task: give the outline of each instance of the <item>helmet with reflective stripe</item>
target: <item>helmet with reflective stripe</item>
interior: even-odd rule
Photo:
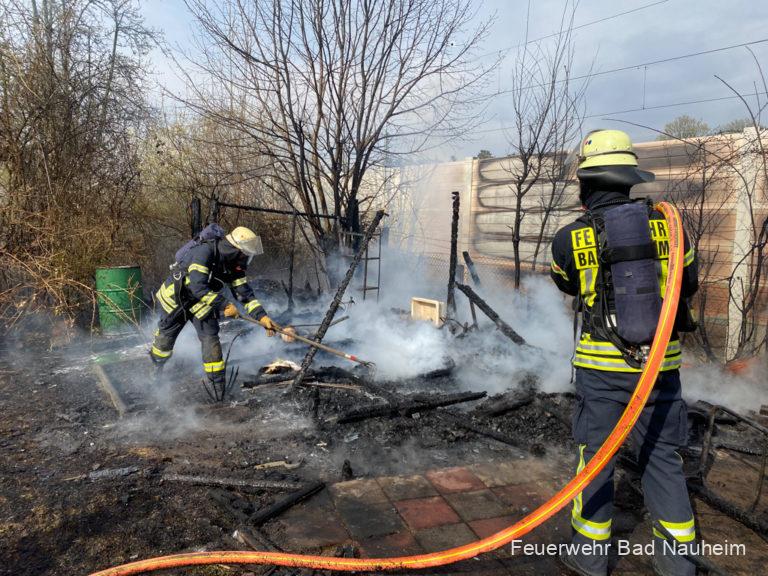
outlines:
[[[239,250],[249,256],[259,255],[263,253],[263,249],[260,237],[248,228],[240,226],[233,229],[230,233],[226,235],[226,240]]]
[[[601,129],[590,132],[585,138],[582,143],[579,156],[579,169],[602,166],[638,166],[637,157],[633,149],[631,140],[627,133],[619,130]]]

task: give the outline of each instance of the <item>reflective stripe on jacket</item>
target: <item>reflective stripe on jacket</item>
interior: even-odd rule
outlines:
[[[590,334],[582,333],[576,349],[573,362],[574,366],[605,371],[622,372],[641,372],[641,369],[633,368],[627,364],[618,348],[610,342],[592,339]],[[661,371],[680,369],[682,362],[682,351],[680,341],[676,339],[669,342],[661,367]]]
[[[228,283],[237,300],[243,303],[249,315],[257,319],[264,317],[266,313],[248,284],[245,272],[245,260],[238,251],[227,244],[220,244],[218,250],[214,240],[193,246],[179,264],[183,280],[177,281],[172,274],[156,293],[157,300],[167,315],[183,304],[197,319],[203,320],[218,306],[222,299],[221,290]]]

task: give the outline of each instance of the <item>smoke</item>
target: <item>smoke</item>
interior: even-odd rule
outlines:
[[[356,303],[347,305],[335,316],[349,315],[350,319],[329,329],[325,342],[376,364],[375,378],[380,381],[403,380],[455,364],[454,375],[462,388],[475,391],[502,392],[534,377],[545,392],[566,391],[570,384],[570,356],[572,349],[572,324],[569,311],[562,297],[548,278],[537,276],[526,279],[520,291],[512,290],[508,285],[488,277],[477,291],[530,345],[521,347],[514,344],[497,330],[494,324],[478,311],[479,329],[459,336],[451,334],[447,327],[439,329],[427,322],[410,320],[410,300],[413,296],[445,300],[447,279],[436,278],[418,257],[387,249],[384,255],[379,302],[370,293],[364,302],[358,289],[362,279],[356,277],[345,296],[346,303],[352,297]],[[299,347],[292,352],[266,342],[261,334],[255,333],[237,344],[267,358],[271,353],[284,358],[297,351],[302,357],[307,348]],[[320,320],[327,310],[327,302],[317,302],[296,311],[299,317]],[[467,299],[461,292],[456,291],[457,310],[456,317],[460,323],[471,323],[471,314]],[[320,354],[314,363],[352,368],[348,361]],[[264,301],[270,314],[272,303]]]
[[[370,291],[363,301],[359,274],[353,281],[335,318],[347,315],[351,318],[330,328],[323,342],[376,364],[375,379],[380,382],[401,382],[453,364],[453,376],[461,389],[497,393],[533,383],[543,392],[561,392],[571,390],[571,356],[573,351],[572,314],[567,301],[545,275],[527,276],[518,292],[503,278],[485,274],[476,292],[492,306],[504,320],[526,340],[528,346],[518,346],[502,335],[478,309],[479,329],[452,335],[447,326],[440,329],[427,322],[411,320],[408,313],[412,296],[446,300],[447,264],[435,274],[419,257],[390,250],[383,253],[380,301]],[[153,368],[147,354],[150,342],[139,339],[115,339],[113,344],[81,334],[56,354],[54,373],[75,381],[78,372],[88,371],[93,363],[109,357],[105,366],[128,397],[139,398],[140,410],[127,416],[112,428],[115,440],[126,441],[180,438],[202,429],[226,432],[232,423],[218,422],[198,407],[208,399],[202,387],[201,350],[194,328],[189,324],[181,332],[160,383],[152,379]],[[765,401],[768,385],[764,365],[738,377],[709,364],[682,370],[685,397],[691,402],[702,399],[743,411],[754,409]],[[300,363],[308,348],[302,344],[287,345],[278,338],[268,338],[262,329],[240,321],[222,322],[222,340],[225,356],[234,337],[229,366],[241,368],[241,379],[276,359],[288,359]],[[294,430],[313,426],[312,422],[288,408],[258,407],[251,419],[236,425],[250,427],[255,435],[272,429],[275,422],[290,421]],[[293,322],[320,322],[325,315],[332,293],[320,300],[297,304]],[[283,295],[257,294],[273,318],[286,308]],[[5,340],[14,353],[16,363],[34,367],[41,362],[38,355],[23,356],[24,346]],[[473,321],[467,298],[456,290],[457,320],[462,324]],[[335,365],[349,369],[355,367],[349,361],[318,352],[314,366]],[[142,333],[152,334],[156,324],[156,318],[146,320]],[[311,336],[313,328],[303,328],[299,331]],[[93,378],[82,378],[92,387]]]
[[[452,335],[447,328],[439,329],[427,322],[411,321],[407,314],[412,296],[446,300],[447,282],[447,258],[442,261],[443,269],[435,270],[424,258],[390,249],[383,253],[381,287],[378,304],[371,296],[363,302],[359,288],[363,281],[357,275],[345,296],[345,302],[354,297],[356,303],[347,305],[335,316],[348,315],[350,319],[329,329],[325,341],[376,365],[375,379],[383,382],[410,379],[453,363],[455,367],[453,375],[463,389],[498,393],[532,381],[544,392],[562,392],[571,390],[571,358],[574,349],[572,315],[569,303],[545,275],[525,277],[520,291],[515,290],[502,278],[481,272],[482,286],[474,288],[530,346],[517,346],[501,334],[491,322],[478,310],[479,329],[460,336]],[[682,370],[684,393],[691,403],[699,399],[720,403],[740,411],[753,409],[763,403],[768,391],[766,371],[756,365],[750,374],[735,375],[712,365],[696,366]],[[256,334],[247,341],[247,346],[264,358],[289,357],[299,362],[307,349],[297,345],[289,354],[282,343]],[[326,313],[328,301],[312,303],[299,311],[302,316],[320,320]],[[457,318],[461,324],[471,321],[470,307],[465,296],[457,290]],[[351,364],[341,359],[320,354],[314,365],[335,365],[350,369]]]
[[[700,400],[725,406],[741,413],[758,410],[768,397],[768,374],[765,368],[765,358],[760,362],[754,362],[749,369],[738,375],[728,371],[717,365],[711,364],[702,364],[682,369],[681,376],[684,398],[690,403]]]

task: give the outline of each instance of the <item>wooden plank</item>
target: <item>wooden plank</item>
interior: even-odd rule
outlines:
[[[118,413],[119,417],[122,418],[127,411],[127,407],[120,396],[103,367],[99,363],[92,366],[94,372],[97,377],[98,385],[107,396]]]

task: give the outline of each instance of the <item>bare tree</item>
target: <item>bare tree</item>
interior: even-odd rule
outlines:
[[[250,140],[240,132],[210,119],[181,111],[156,123],[145,142],[141,168],[144,182],[144,206],[147,224],[143,231],[154,247],[154,259],[143,269],[145,280],[161,281],[167,273],[168,260],[189,236],[193,218],[190,206],[194,198],[203,200],[202,223],[212,222],[214,201],[235,206],[253,204],[253,190],[259,181],[271,176],[270,159],[258,155]],[[254,263],[259,269],[260,276],[287,272],[291,255],[305,273],[311,259],[315,257],[312,235],[298,222],[294,233],[291,216],[255,212],[237,208],[219,210],[216,220],[226,228],[242,224],[257,229],[264,243],[265,254]],[[284,200],[267,188],[261,188],[257,203],[264,208],[284,208]]]
[[[89,290],[94,268],[115,258],[142,254],[141,238],[131,237],[131,210],[141,194],[136,141],[144,133],[150,110],[145,104],[142,63],[153,36],[142,23],[134,0],[31,0],[9,0],[0,5],[0,253],[5,264],[0,274],[0,318],[11,319],[26,311],[41,309],[75,316],[90,299]]]
[[[716,76],[742,101],[750,123],[741,134],[725,134],[696,138],[683,138],[671,132],[656,130],[664,140],[676,140],[682,145],[688,166],[687,171],[670,189],[670,197],[680,206],[686,229],[699,261],[700,289],[695,297],[700,327],[693,336],[708,359],[728,361],[757,354],[766,347],[766,315],[768,308],[765,277],[768,266],[768,150],[765,145],[768,135],[762,125],[762,116],[768,104],[759,100],[755,106],[721,77]],[[763,89],[768,88],[760,63],[751,50]],[[650,127],[627,122],[645,128]]]
[[[739,315],[737,331],[731,330],[729,348],[734,351],[734,358],[754,355],[766,347],[768,336],[766,332],[766,283],[765,276],[768,269],[768,149],[766,145],[768,134],[762,126],[762,117],[768,104],[759,100],[754,104],[719,76],[715,76],[739,98],[751,123],[750,127],[744,130],[745,148],[742,152],[742,159],[734,173],[736,183],[741,192],[738,201],[735,246],[740,255],[729,278],[729,298]],[[768,82],[759,60],[751,49],[747,48],[755,63],[763,93],[768,92]]]
[[[574,182],[575,168],[568,150],[581,133],[583,112],[581,108],[583,103],[583,89],[574,96],[566,95],[554,103],[555,109],[554,116],[560,120],[555,123],[550,153],[544,162],[541,175],[541,194],[538,199],[538,231],[535,236],[533,257],[531,265],[532,271],[536,268],[541,249],[550,243],[553,236],[551,229],[558,219],[553,217],[560,213],[571,213],[578,210],[581,206],[565,206],[564,204],[569,192],[569,188],[578,185]]]
[[[685,164],[685,172],[674,178],[668,191],[669,198],[679,207],[689,241],[697,256],[700,282],[694,305],[699,328],[690,336],[709,361],[717,361],[722,348],[723,325],[722,314],[727,315],[728,293],[728,278],[731,272],[731,262],[728,254],[721,252],[720,245],[727,240],[727,232],[723,230],[729,203],[733,197],[731,176],[740,156],[741,151],[732,139],[714,136],[681,140],[667,146],[670,165],[675,157],[683,157]]]
[[[370,169],[457,135],[475,119],[477,90],[488,69],[472,55],[486,33],[486,24],[471,28],[474,11],[471,3],[448,0],[297,0],[281,1],[227,0],[214,6],[201,0],[186,0],[202,32],[200,49],[202,56],[188,72],[197,89],[187,103],[202,114],[241,133],[250,140],[253,155],[270,160],[271,176],[259,178],[258,193],[267,189],[279,195],[291,207],[306,214],[306,223],[320,246],[326,251],[335,244],[339,229],[359,231],[359,214],[369,208],[377,192],[361,194],[365,178]],[[221,105],[226,102],[237,102],[236,109]]]
[[[571,80],[574,47],[571,34],[576,5],[567,3],[561,17],[560,29],[552,45],[527,42],[527,37],[516,58],[512,78],[510,105],[514,119],[514,127],[507,135],[511,156],[506,168],[513,201],[512,241],[514,262],[514,286],[519,289],[521,273],[521,246],[523,222],[526,216],[526,198],[532,190],[540,189],[543,181],[547,183],[540,202],[541,221],[535,239],[534,263],[538,255],[551,214],[563,201],[565,187],[565,152],[580,132],[580,117],[586,82],[576,87]]]

